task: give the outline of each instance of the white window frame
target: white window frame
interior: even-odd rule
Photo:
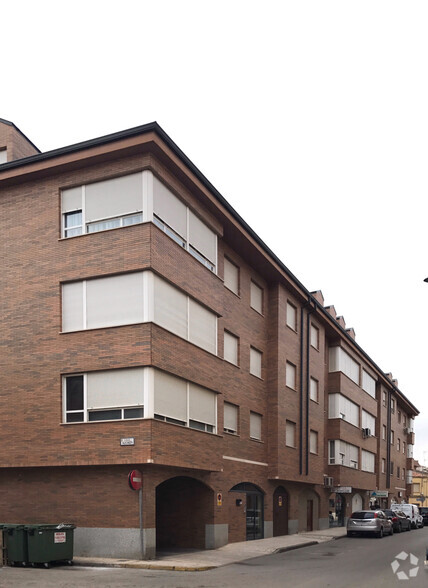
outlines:
[[[149,367],[136,368],[126,368],[123,370],[105,370],[106,373],[111,372],[135,370],[142,370],[143,388],[141,392],[142,400],[141,404],[126,406],[120,405],[120,394],[118,394],[118,402],[117,406],[107,406],[104,408],[98,408],[88,409],[88,373],[63,374],[62,379],[63,415],[63,423],[69,425],[84,423],[91,424],[95,422],[101,422],[101,420],[90,420],[90,414],[112,410],[121,411],[121,419],[103,419],[103,422],[112,422],[117,420],[154,419],[159,420],[173,424],[179,424],[195,430],[216,434],[217,428],[218,394],[214,391],[185,380],[187,400],[186,402],[187,408],[187,415],[185,421],[179,421],[167,415],[157,414],[154,413],[155,400],[155,380],[154,373],[157,369]],[[196,426],[190,417],[189,410],[189,397],[192,385],[212,394],[214,403],[214,412],[213,417],[214,423],[199,423],[205,427]],[[83,377],[83,408],[71,411],[67,411],[67,378],[76,377]],[[125,410],[143,409],[143,416],[126,418]],[[67,422],[67,414],[83,413],[83,419],[78,421]],[[179,377],[169,374],[172,377],[183,382]]]
[[[250,346],[250,374],[261,379],[262,379],[263,369],[263,353],[259,350],[252,346]]]
[[[132,224],[151,222],[177,243],[210,271],[216,274],[218,266],[218,237],[215,231],[204,222],[185,203],[181,201],[186,208],[186,235],[181,236],[160,217],[154,213],[154,175],[149,169],[141,172],[126,174],[132,176],[142,173],[141,194],[141,210],[125,212],[119,215],[87,221],[86,216],[86,187],[89,183],[74,187],[64,187],[63,191],[71,189],[81,189],[80,206],[74,210],[61,210],[61,236],[66,239],[78,236],[78,234],[67,236],[65,230],[65,214],[81,211],[82,215],[81,235],[93,234],[95,232],[108,231],[114,228],[123,228],[131,225],[126,225],[126,219],[141,215],[141,219]],[[213,236],[214,242],[214,259],[209,259],[194,246],[189,240],[189,218],[192,213]],[[89,231],[87,227],[106,224],[110,222],[118,222],[117,226],[100,228],[96,231]],[[162,181],[158,180],[174,199],[179,200]],[[92,184],[104,182],[126,176],[100,179]]]
[[[296,390],[297,382],[297,367],[293,364],[287,360],[286,365],[286,387],[287,387],[293,390]]]
[[[310,400],[314,402],[319,403],[319,381],[311,376],[310,379]]]
[[[376,381],[363,367],[362,372],[362,389],[375,399],[376,397]]]
[[[286,447],[295,448],[296,448],[296,423],[292,421],[288,420],[286,420],[286,437],[285,439],[286,443]]]
[[[340,372],[352,380],[355,384],[360,385],[360,364],[348,353],[341,347],[336,346],[329,349],[329,373]]]
[[[367,472],[371,473],[375,473],[375,454],[366,450],[363,449],[361,452],[361,470]]]
[[[262,429],[263,425],[263,418],[261,414],[253,411],[250,411],[250,438],[251,440],[262,441],[263,433]],[[254,434],[254,426],[253,428],[254,419],[258,420],[257,421],[260,426],[260,435],[258,436]]]
[[[187,295],[164,280],[158,275],[158,279],[167,284],[173,289],[182,293],[187,299],[186,310],[186,332],[181,335],[163,325],[159,325],[165,329],[208,352],[217,355],[218,353],[218,317],[213,311]],[[115,276],[100,276],[92,280],[100,280],[106,277],[119,279],[123,276],[142,273],[143,279],[143,298],[141,302],[143,320],[130,323],[118,324],[107,324],[94,327],[88,327],[88,318],[86,315],[87,302],[86,301],[86,285],[89,280],[84,280],[62,284],[62,285],[82,283],[82,307],[83,313],[82,328],[69,330],[62,332],[67,333],[104,328],[112,328],[120,326],[150,322],[157,324],[154,315],[154,276],[153,272],[146,270],[142,272],[131,272],[128,274],[118,274]],[[215,321],[215,332],[212,339],[210,348],[203,346],[194,340],[190,331],[190,308],[200,308],[206,313],[210,313]],[[62,319],[64,322],[64,313]],[[64,295],[62,294],[62,300]]]
[[[224,286],[229,290],[238,296],[240,295],[240,270],[238,266],[234,263],[226,256],[224,256]],[[236,285],[227,279],[227,274],[230,270],[232,272],[236,272],[235,276],[236,278]],[[229,266],[229,270],[225,270],[227,266]]]
[[[263,316],[264,312],[264,292],[263,288],[258,285],[254,280],[251,280],[250,285],[250,304],[251,308],[261,315]],[[258,304],[258,298],[260,298],[260,304]]]
[[[229,434],[238,435],[239,427],[239,407],[236,405],[232,403],[225,401],[224,404],[224,425],[223,430],[224,432]],[[236,422],[234,427],[226,427],[226,418],[225,414],[227,409],[229,409],[233,411]]]
[[[233,365],[239,366],[239,338],[235,335],[229,331],[225,329],[224,332],[224,345],[223,347],[224,351],[223,356],[224,354],[224,360]],[[228,338],[231,343],[233,342],[234,346],[234,350],[235,356],[234,358],[226,357],[226,342]]]
[[[311,454],[318,455],[318,432],[314,430],[310,430],[310,434],[309,443],[310,448],[309,449]]]
[[[310,343],[311,347],[317,350],[319,350],[319,339],[320,335],[319,328],[312,323],[310,325]]]
[[[294,331],[297,332],[297,307],[289,301],[287,301],[286,318],[286,325]]]

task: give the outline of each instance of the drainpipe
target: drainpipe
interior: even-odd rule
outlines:
[[[300,365],[299,390],[300,395],[299,410],[299,474],[302,475],[303,473],[303,357],[304,337],[303,328],[304,310],[306,304],[301,306],[300,327]]]
[[[307,476],[309,472],[309,410],[310,382],[310,315],[315,312],[315,309],[310,306],[310,301],[307,301],[310,307],[308,311],[306,319],[306,457],[306,466],[305,471]]]
[[[386,480],[386,488],[390,489],[390,478],[393,473],[390,466],[391,462],[391,390],[388,390],[387,397],[387,440],[386,438],[387,444],[387,457]]]

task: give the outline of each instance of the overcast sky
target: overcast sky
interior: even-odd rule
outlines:
[[[428,75],[428,5],[426,1],[334,1],[168,0],[145,1],[75,0],[71,3],[16,0],[2,4],[0,117],[14,122],[43,152],[156,120],[229,202],[309,290],[321,289],[326,299],[356,332],[357,341],[384,372],[392,372],[401,390],[422,412],[416,420],[415,456],[428,465],[428,425],[426,376],[428,283],[427,235]]]

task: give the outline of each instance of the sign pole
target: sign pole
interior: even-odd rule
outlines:
[[[140,541],[141,559],[144,559],[144,551],[143,528],[143,505],[142,484],[143,486],[142,473],[138,470],[132,470],[128,475],[128,482],[131,489],[139,492],[139,521],[140,537]]]
[[[139,513],[140,535],[141,557],[142,561],[144,558],[144,550],[143,529],[143,504],[142,487],[140,487],[139,492]]]

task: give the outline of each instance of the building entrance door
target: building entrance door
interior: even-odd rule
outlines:
[[[246,540],[253,540],[263,538],[263,531],[262,527],[263,521],[263,495],[258,493],[247,493],[246,500]]]
[[[275,490],[273,497],[273,536],[279,536],[288,534],[288,513],[289,505],[288,494],[286,490],[281,486]]]
[[[307,526],[306,530],[308,531],[312,531],[313,529],[313,502],[315,502],[311,499],[312,500],[307,500]]]

